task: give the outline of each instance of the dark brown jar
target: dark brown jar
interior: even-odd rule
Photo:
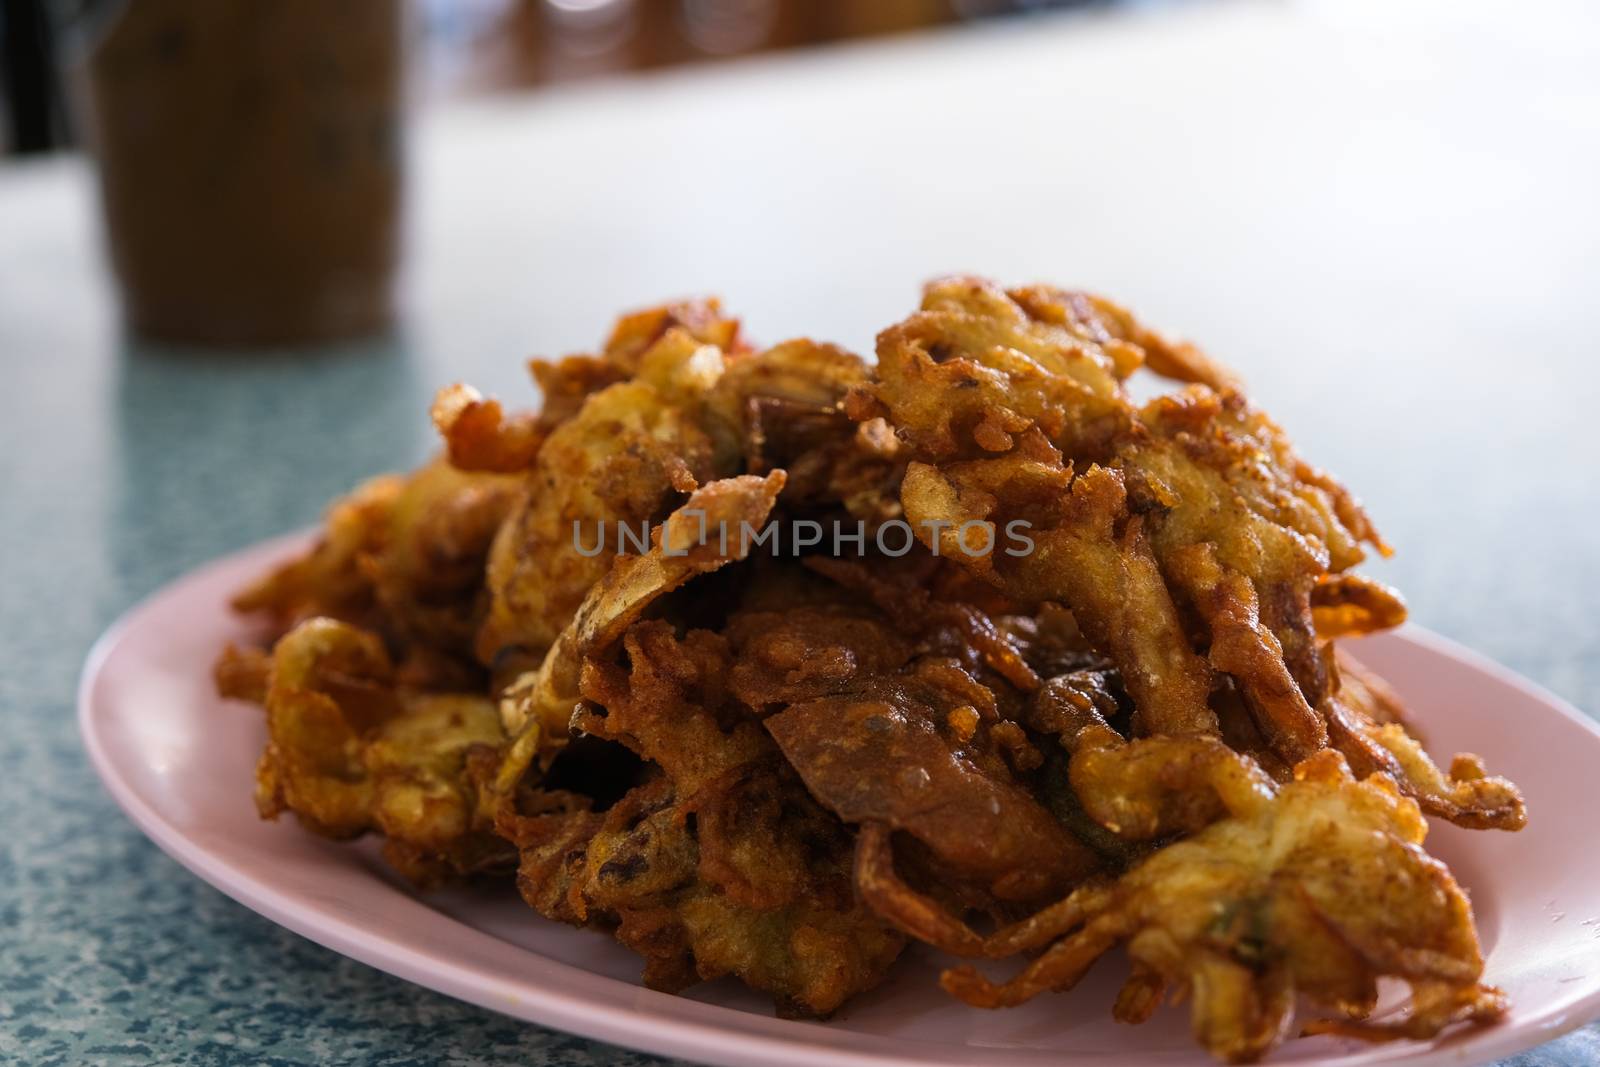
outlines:
[[[326,341],[379,332],[391,325],[399,244],[402,183],[403,37],[401,4],[391,0],[130,0],[84,56],[90,129],[98,161],[110,253],[129,325],[144,337],[209,344],[289,344]]]

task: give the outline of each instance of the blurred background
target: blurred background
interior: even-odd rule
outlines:
[[[547,91],[549,87],[806,49],[1065,11],[1156,6],[1106,0],[348,0],[332,5],[300,0],[0,0],[0,100],[8,120],[0,144],[0,162],[81,148],[96,156],[107,256],[119,285],[123,317],[136,337],[221,345],[317,343],[382,333],[395,323],[394,280],[401,258],[406,131],[414,111],[462,101]]]
[[[1187,0],[409,0],[407,6],[414,54],[413,90],[427,100],[517,91],[553,83],[906,32],[928,27],[1075,8],[1169,4]],[[113,17],[126,0],[0,0],[0,51],[5,75],[0,90],[8,123],[0,133],[0,156],[42,152],[73,146],[82,136],[68,106],[62,39],[78,40]],[[182,18],[184,4],[168,3],[168,17]]]

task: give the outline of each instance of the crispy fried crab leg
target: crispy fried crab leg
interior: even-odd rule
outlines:
[[[1133,1023],[1147,1018],[1167,991],[1192,994],[1195,1037],[1220,1059],[1242,1063],[1259,1058],[1288,1032],[1297,994],[1328,1015],[1308,1029],[1370,1038],[1430,1038],[1457,1021],[1492,1022],[1506,1010],[1502,993],[1479,982],[1483,967],[1468,900],[1445,867],[1420,849],[1426,826],[1416,806],[1383,774],[1356,781],[1339,755],[1326,750],[1297,766],[1294,781],[1278,789],[1266,781],[1247,806],[1185,840],[1161,849],[1114,882],[1088,885],[1048,910],[988,938],[985,952],[995,957],[1048,946],[1017,978],[994,984],[968,965],[944,972],[943,988],[969,1004],[991,1008],[1019,1004],[1045,991],[1070,989],[1097,958],[1118,943],[1125,944],[1136,970],[1116,1003],[1117,1018]],[[1380,976],[1401,978],[1411,986],[1410,1012],[1402,1022],[1370,1022]]]
[[[1272,779],[1254,762],[1212,736],[1143,738],[1130,743],[1108,725],[1103,714],[1109,705],[1101,673],[1087,670],[1054,677],[1029,698],[1026,722],[1041,734],[1054,735],[1071,755],[1068,767],[1069,782],[1085,813],[1103,828],[1128,841],[1144,841],[1201,830],[1225,815],[1250,815],[1273,793]]]
[[[1481,758],[1471,754],[1456,754],[1446,772],[1432,760],[1419,742],[1399,723],[1375,724],[1336,694],[1325,703],[1334,747],[1344,754],[1359,775],[1381,773],[1397,781],[1407,794],[1415,798],[1425,812],[1470,829],[1521,830],[1527,823],[1526,803],[1515,785],[1503,777],[1489,775]]]
[[[1291,765],[1334,743],[1361,772],[1385,769],[1429,811],[1466,825],[1516,828],[1521,818],[1508,786],[1464,761],[1452,778],[1439,773],[1400,728],[1369,728],[1336,697],[1337,676],[1320,629],[1331,635],[1367,632],[1402,621],[1405,607],[1387,586],[1342,573],[1362,559],[1362,542],[1389,551],[1358,504],[1342,486],[1298,457],[1280,428],[1229,388],[1225,376],[1196,362],[1186,369],[1164,354],[1157,362],[1177,376],[1204,382],[1136,408],[1121,383],[1148,357],[1139,343],[1150,338],[1121,310],[1076,294],[1038,288],[1006,293],[979,279],[952,279],[930,285],[919,313],[880,334],[878,380],[854,393],[847,407],[857,419],[884,417],[915,453],[901,488],[906,515],[926,543],[1025,604],[1057,599],[1071,609],[1086,636],[1118,666],[1136,708],[1135,731],[1146,736],[1217,734],[1218,722],[1209,702],[1220,672],[1234,679],[1257,727],[1278,758]],[[1016,556],[1000,551],[999,531],[1021,522],[1034,547]],[[1186,631],[1185,610],[1205,628],[1198,643]],[[976,556],[963,546],[986,540],[995,551]]]
[[[1123,667],[1147,732],[1186,733],[1215,729],[1203,705],[1210,679],[1179,634],[1172,573],[1185,550],[1208,543],[1223,567],[1249,581],[1260,622],[1250,628],[1274,641],[1232,666],[1256,668],[1242,677],[1265,732],[1287,759],[1302,758],[1325,743],[1325,728],[1313,709],[1323,694],[1309,599],[1318,574],[1360,560],[1359,539],[1376,537],[1360,511],[1337,485],[1299,461],[1275,426],[1233,394],[1201,386],[1137,409],[1121,384],[1146,356],[1137,339],[1151,340],[1128,316],[1073,294],[1037,289],[1008,294],[970,278],[931,285],[920,313],[879,335],[879,381],[858,393],[852,410],[859,416],[882,415],[919,453],[901,494],[917,524],[1029,521],[1049,543],[1020,561],[990,556],[980,565],[1009,592],[1062,599],[1084,620],[1115,619],[1114,605],[1137,589],[1144,609],[1090,636]],[[1226,386],[1221,374],[1196,367],[1182,375]],[[1286,671],[1303,691],[1295,698],[1283,688]],[[1072,508],[1053,502],[1080,496],[1084,503]]]
[[[908,474],[904,497],[924,518],[949,522],[1041,520],[1046,534],[1072,530],[1073,515],[1051,510],[1046,495],[1062,495],[1077,478],[1093,476],[1103,485],[1093,544],[1121,543],[1120,551],[1075,580],[1063,572],[1084,570],[1084,561],[1056,548],[1059,561],[1052,569],[991,558],[990,575],[1022,586],[1019,569],[1033,579],[1054,578],[1050,591],[1089,618],[1117,586],[1148,585],[1147,604],[1161,608],[1114,655],[1134,686],[1161,674],[1149,651],[1173,645],[1172,598],[1163,579],[1177,550],[1212,542],[1223,562],[1251,580],[1264,617],[1306,692],[1298,709],[1278,703],[1270,736],[1283,742],[1286,757],[1313,751],[1323,729],[1311,709],[1320,697],[1308,595],[1318,573],[1359,560],[1358,540],[1375,535],[1349,497],[1296,458],[1275,426],[1231,394],[1196,385],[1186,393],[1136,409],[1121,383],[1147,357],[1136,339],[1151,340],[1129,317],[1074,294],[1034,289],[1007,294],[973,279],[955,279],[930,286],[921,312],[879,336],[879,382],[858,392],[852,411],[859,416],[883,415],[943,480]],[[1183,702],[1187,732],[1210,725],[1193,697],[1205,674],[1191,663],[1182,702],[1136,692],[1141,713],[1163,721]],[[1182,376],[1226,383],[1219,373],[1196,368]],[[990,471],[985,466],[1006,462],[1021,447],[1029,460]],[[1035,432],[1060,456],[1022,440]],[[1148,729],[1176,733],[1160,720]]]
[[[1178,735],[1214,732],[1218,726],[1206,700],[1213,683],[1207,663],[1192,651],[1176,606],[1161,578],[1139,518],[1127,516],[1125,490],[1119,473],[1097,465],[1075,479],[1055,449],[1036,431],[1023,434],[1015,451],[996,458],[942,466],[912,462],[901,488],[907,518],[918,531],[941,529],[936,549],[998,583],[1002,590],[1026,603],[1057,599],[1069,607],[1087,637],[1117,663],[1135,702],[1143,732]],[[1005,560],[967,555],[960,544],[962,524],[978,522],[998,527],[1025,516],[1034,549],[1025,556]]]
[[[1291,673],[1278,637],[1262,622],[1256,588],[1243,573],[1222,567],[1213,544],[1197,543],[1172,552],[1168,572],[1207,625],[1212,639],[1206,656],[1214,667],[1235,677],[1256,722],[1277,754],[1289,760],[1304,759],[1327,745],[1328,735],[1321,717],[1316,714]]]

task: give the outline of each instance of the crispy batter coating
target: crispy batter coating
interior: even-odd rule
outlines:
[[[1318,577],[1360,561],[1360,541],[1382,542],[1348,493],[1295,456],[1280,430],[1233,391],[1198,385],[1138,408],[1121,384],[1145,356],[1132,338],[1145,336],[1124,319],[1072,294],[1006,293],[975,279],[954,279],[930,286],[921,312],[879,336],[879,381],[858,392],[850,410],[860,418],[883,415],[918,451],[901,493],[913,521],[948,523],[938,541],[952,555],[961,524],[1028,522],[1041,548],[1016,561],[994,553],[974,565],[1012,594],[1063,600],[1123,670],[1147,732],[1190,733],[1217,729],[1204,701],[1214,682],[1181,633],[1179,605],[1230,609],[1205,621],[1234,623],[1223,645],[1262,728],[1284,758],[1300,759],[1326,742],[1326,728],[1314,708],[1328,692],[1309,604]],[[1185,557],[1201,545],[1216,559],[1212,587],[1239,573],[1256,605],[1216,605]],[[1246,628],[1276,643],[1246,657],[1237,624],[1241,613],[1256,616]],[[1226,386],[1219,373],[1184,375]]]
[[[726,354],[679,328],[672,328],[640,355],[637,375],[588,396],[579,411],[546,438],[529,473],[523,496],[494,541],[488,564],[489,614],[477,638],[478,656],[488,664],[506,649],[520,649],[539,657],[556,641],[591,587],[606,574],[621,545],[621,527],[634,533],[663,518],[681,496],[721,474],[734,474],[735,456],[719,455],[716,442],[702,423],[701,409],[709,389],[723,373]]]
[[[506,414],[499,400],[487,398],[468,385],[458,383],[440,390],[431,409],[431,418],[445,442],[451,463],[464,471],[522,472],[532,465],[542,445],[555,428],[574,417],[590,394],[637,374],[643,354],[673,328],[730,353],[745,351],[737,320],[725,318],[715,299],[665,305],[622,317],[598,355],[573,355],[554,361],[531,360],[529,370],[539,386],[543,401],[539,411]]]
[[[1133,969],[1112,1011],[1130,1023],[1189,995],[1197,1040],[1222,1060],[1255,1060],[1287,1035],[1298,996],[1321,1013],[1304,1031],[1427,1040],[1454,1023],[1497,1019],[1505,1001],[1488,985],[1465,893],[1423,849],[1424,812],[1470,828],[1520,829],[1527,817],[1520,793],[1467,754],[1442,769],[1429,758],[1397,695],[1335,642],[1399,625],[1407,610],[1396,591],[1352,571],[1367,549],[1389,551],[1350,492],[1301,458],[1227,368],[1097,296],[1040,285],[1006,291],[977,278],[932,283],[916,313],[878,335],[876,367],[839,347],[799,338],[756,352],[714,300],[668,304],[623,316],[597,353],[532,364],[543,405],[515,412],[459,383],[440,392],[431,411],[446,453],[414,473],[371,480],[332,507],[316,545],[238,594],[235,607],[264,616],[276,632],[270,648],[227,647],[213,670],[219,693],[264,706],[268,741],[257,771],[257,806],[331,838],[381,833],[387,859],[419,887],[474,876],[511,878],[539,916],[609,932],[642,957],[645,984],[672,992],[728,974],[772,995],[780,1014],[823,1018],[885,977],[909,938],[964,957],[1034,956],[1006,983],[959,966],[942,985],[966,1003],[996,1008],[1069,987],[1110,947],[1125,943]],[[854,537],[852,551],[743,537],[794,519]],[[1408,1013],[1372,1019],[1380,978],[1409,983]],[[1129,382],[1142,369],[1182,385],[1137,403]],[[908,551],[888,551],[875,536],[900,518],[914,527]]]
[[[629,368],[631,376],[585,397],[581,406],[548,434],[532,464],[523,501],[496,541],[489,564],[490,615],[478,639],[478,654],[487,663],[511,647],[543,657],[623,545],[623,530],[636,536],[643,525],[658,522],[701,483],[740,473],[785,472],[790,506],[835,504],[857,518],[876,520],[899,513],[895,496],[901,467],[892,436],[858,427],[839,410],[844,396],[867,376],[862,360],[834,347],[797,340],[754,355],[737,346],[731,321],[716,318],[712,310],[658,309],[623,321],[607,347],[608,363]]]
[[[1430,814],[1471,829],[1521,830],[1527,823],[1525,802],[1516,786],[1503,777],[1489,775],[1482,760],[1474,754],[1456,754],[1447,771],[1440,768],[1401,722],[1373,722],[1356,706],[1336,693],[1327,703],[1332,744],[1360,775],[1383,773],[1395,781]]]
[[[1053,679],[1030,700],[1028,722],[1041,732],[1055,735],[1071,756],[1068,774],[1073,791],[1086,814],[1107,831],[1127,840],[1146,841],[1202,830],[1230,810],[1245,810],[1261,796],[1270,796],[1274,783],[1255,761],[1236,752],[1219,739],[1206,736],[1144,738],[1130,745],[1108,725],[1104,712],[1116,704],[1102,673],[1082,671]]]
[[[698,575],[709,573],[747,556],[750,542],[741,535],[746,527],[760,528],[786,481],[781,469],[762,477],[746,475],[714,482],[698,490],[655,531],[649,552],[618,558],[589,591],[565,630],[551,647],[538,670],[522,676],[505,691],[501,701],[503,723],[509,735],[519,735],[531,726],[539,732],[538,748],[547,752],[565,742],[566,726],[579,699],[580,672],[584,657],[598,654],[618,640],[626,628],[656,600]]]
[[[839,847],[840,827],[822,822],[798,800],[804,794],[772,768],[746,767],[692,801],[680,799],[665,776],[638,786],[605,813],[583,812],[502,819],[502,830],[522,851],[518,887],[535,911],[559,921],[612,928],[618,939],[645,958],[644,983],[674,993],[699,981],[730,974],[774,995],[780,1014],[827,1017],[852,995],[879,983],[903,947],[903,939],[852,902]],[[761,848],[775,837],[797,842],[804,850],[803,864],[772,863]],[[709,842],[703,829],[708,821],[717,828]]]
[[[586,849],[583,868],[566,902],[583,922],[614,915],[621,939],[646,957],[646,981],[670,989],[730,972],[776,995],[782,1011],[825,1016],[852,994],[880,980],[903,942],[853,899],[850,880],[850,837],[843,825],[812,800],[756,720],[729,706],[725,683],[732,654],[724,637],[699,629],[679,637],[663,619],[633,623],[624,637],[621,663],[602,653],[585,659],[582,689],[587,702],[573,722],[584,733],[626,746],[663,774],[620,802],[659,805],[641,825],[633,813],[620,823],[613,810]]]
[[[405,647],[420,646],[466,660],[471,654],[474,637],[488,607],[482,577],[489,547],[516,500],[515,480],[493,475],[465,473],[447,463],[434,460],[406,480],[391,509],[383,549],[363,559],[377,602],[381,629],[399,639]]]
[[[1215,682],[1206,661],[1192,649],[1173,598],[1163,582],[1140,517],[1128,515],[1123,477],[1110,467],[1094,466],[1076,478],[1057,450],[1035,428],[1022,435],[1015,450],[1001,457],[946,465],[910,464],[901,491],[907,517],[919,532],[942,526],[936,545],[942,555],[956,559],[1018,599],[1058,601],[1066,605],[1091,643],[1117,663],[1136,703],[1142,730],[1149,733],[1187,734],[1213,732],[1218,726],[1206,699]],[[969,556],[960,547],[961,526],[972,521],[999,526],[1023,521],[1033,550],[1021,557]]]
[[[275,644],[265,701],[269,740],[257,770],[257,807],[266,818],[291,810],[304,826],[326,836],[344,838],[377,829],[385,836],[385,856],[413,880],[422,885],[509,864],[510,849],[482,825],[475,809],[476,790],[467,779],[467,759],[474,747],[499,745],[501,735],[494,704],[482,695],[414,693],[393,688],[394,670],[377,636],[341,622],[319,617],[302,623]]]
[[[1321,578],[1311,593],[1312,614],[1317,635],[1325,639],[1362,635],[1390,629],[1405,621],[1407,609],[1399,593],[1390,587],[1366,576],[1355,574],[1340,574]]]
[[[488,606],[483,576],[488,549],[513,505],[517,491],[516,480],[497,475],[465,473],[438,459],[405,476],[382,476],[364,484],[330,508],[321,537],[307,553],[276,568],[233,599],[236,611],[265,613],[283,631],[308,618],[329,616],[378,632],[403,660],[415,655],[414,680],[464,684],[478,681],[470,665],[473,638]]]
[[[1257,1059],[1287,1034],[1299,995],[1327,1016],[1308,1029],[1379,1039],[1403,1036],[1426,1039],[1457,1021],[1491,1022],[1506,1010],[1504,996],[1479,981],[1484,970],[1467,898],[1445,867],[1420,848],[1427,829],[1416,806],[1383,774],[1356,781],[1338,754],[1325,750],[1298,766],[1294,781],[1275,791],[1267,782],[1241,795],[1229,817],[1157,852],[1117,880],[1085,887],[1046,911],[993,935],[984,946],[995,957],[1049,945],[1017,978],[996,985],[968,966],[944,972],[944,988],[967,1003],[990,1008],[1019,1003],[1043,992],[1071,988],[1097,958],[1118,943],[1125,944],[1136,969],[1114,1010],[1124,1022],[1144,1021],[1167,992],[1191,996],[1195,1038],[1221,1060],[1243,1063]],[[1410,1012],[1401,1022],[1371,1021],[1380,976],[1403,979],[1411,988]]]
[[[1389,550],[1348,490],[1298,457],[1280,428],[1243,398],[1215,366],[1179,368],[1169,353],[1156,358],[1162,371],[1201,383],[1135,407],[1121,383],[1148,356],[1137,342],[1152,339],[1119,309],[1068,293],[1037,289],[1005,293],[977,279],[951,279],[929,286],[920,312],[880,335],[878,379],[855,391],[847,407],[859,419],[883,417],[916,451],[902,484],[902,504],[925,541],[1024,603],[1056,599],[1071,609],[1085,636],[1118,667],[1133,700],[1137,732],[1149,735],[1216,734],[1222,726],[1212,705],[1226,675],[1276,759],[1290,765],[1334,743],[1362,770],[1387,769],[1432,812],[1472,825],[1520,826],[1507,795],[1490,786],[1466,787],[1425,770],[1398,733],[1387,745],[1339,703],[1326,637],[1378,630],[1404,620],[1404,604],[1385,586],[1343,572],[1363,558],[1362,543]],[[998,552],[976,557],[960,552],[963,525],[996,530],[1024,522],[1035,550],[1014,558]],[[1481,779],[1483,769],[1462,764],[1461,780]]]
[[[324,615],[357,623],[369,622],[375,614],[376,597],[369,574],[361,561],[381,551],[387,540],[389,520],[406,480],[401,476],[383,475],[362,484],[329,507],[320,536],[311,549],[303,555],[278,566],[235,595],[230,604],[238,612],[264,614],[283,631],[305,619]]]
[[[858,425],[842,411],[845,398],[869,379],[870,369],[861,358],[838,347],[802,339],[783,343],[754,356],[733,361],[712,391],[709,403],[724,431],[734,435],[743,453],[746,472],[762,474],[778,468],[787,472],[786,506],[792,511],[843,509],[850,517],[862,520],[871,528],[900,514],[898,487],[905,465],[898,442],[881,421]]]
[[[213,681],[220,697],[264,705],[270,677],[271,659],[270,651],[251,646],[236,646],[230,642],[223,650],[213,668]]]
[[[532,464],[549,431],[540,418],[524,411],[507,416],[498,400],[486,397],[468,385],[457,383],[441,390],[436,396],[430,411],[431,418],[445,443],[450,463],[460,470],[511,473],[522,471]]]

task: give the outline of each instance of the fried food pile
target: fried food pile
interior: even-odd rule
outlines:
[[[258,808],[331,838],[381,834],[386,858],[422,888],[464,878],[506,878],[541,916],[607,931],[644,958],[644,982],[669,992],[728,974],[771,994],[781,1014],[823,1018],[883,979],[911,939],[970,960],[1012,960],[1008,979],[963,963],[943,972],[943,988],[967,1004],[994,1009],[1070,988],[1107,949],[1124,944],[1133,968],[1112,1010],[1126,1023],[1187,997],[1197,1040],[1223,1061],[1254,1061],[1292,1032],[1297,1001],[1313,1015],[1300,1029],[1376,1040],[1431,1038],[1450,1024],[1498,1019],[1505,999],[1487,984],[1467,894],[1423,848],[1427,814],[1470,828],[1518,830],[1526,819],[1521,795],[1468,754],[1437,766],[1411,730],[1399,698],[1337,643],[1399,624],[1406,609],[1393,590],[1351,571],[1369,549],[1390,552],[1353,495],[1303,458],[1225,368],[1094,295],[955,277],[928,286],[919,311],[878,335],[875,363],[807,339],[758,350],[713,300],[668,305],[623,317],[598,353],[532,364],[543,408],[515,412],[461,384],[444,389],[432,408],[443,453],[414,474],[376,478],[334,505],[315,546],[239,593],[234,606],[271,622],[270,646],[226,649],[215,670],[220,692],[264,707],[269,739],[255,778]],[[1380,979],[1399,979],[1411,992],[1405,1011],[1374,1017]],[[1143,369],[1175,389],[1139,404],[1128,385]]]

